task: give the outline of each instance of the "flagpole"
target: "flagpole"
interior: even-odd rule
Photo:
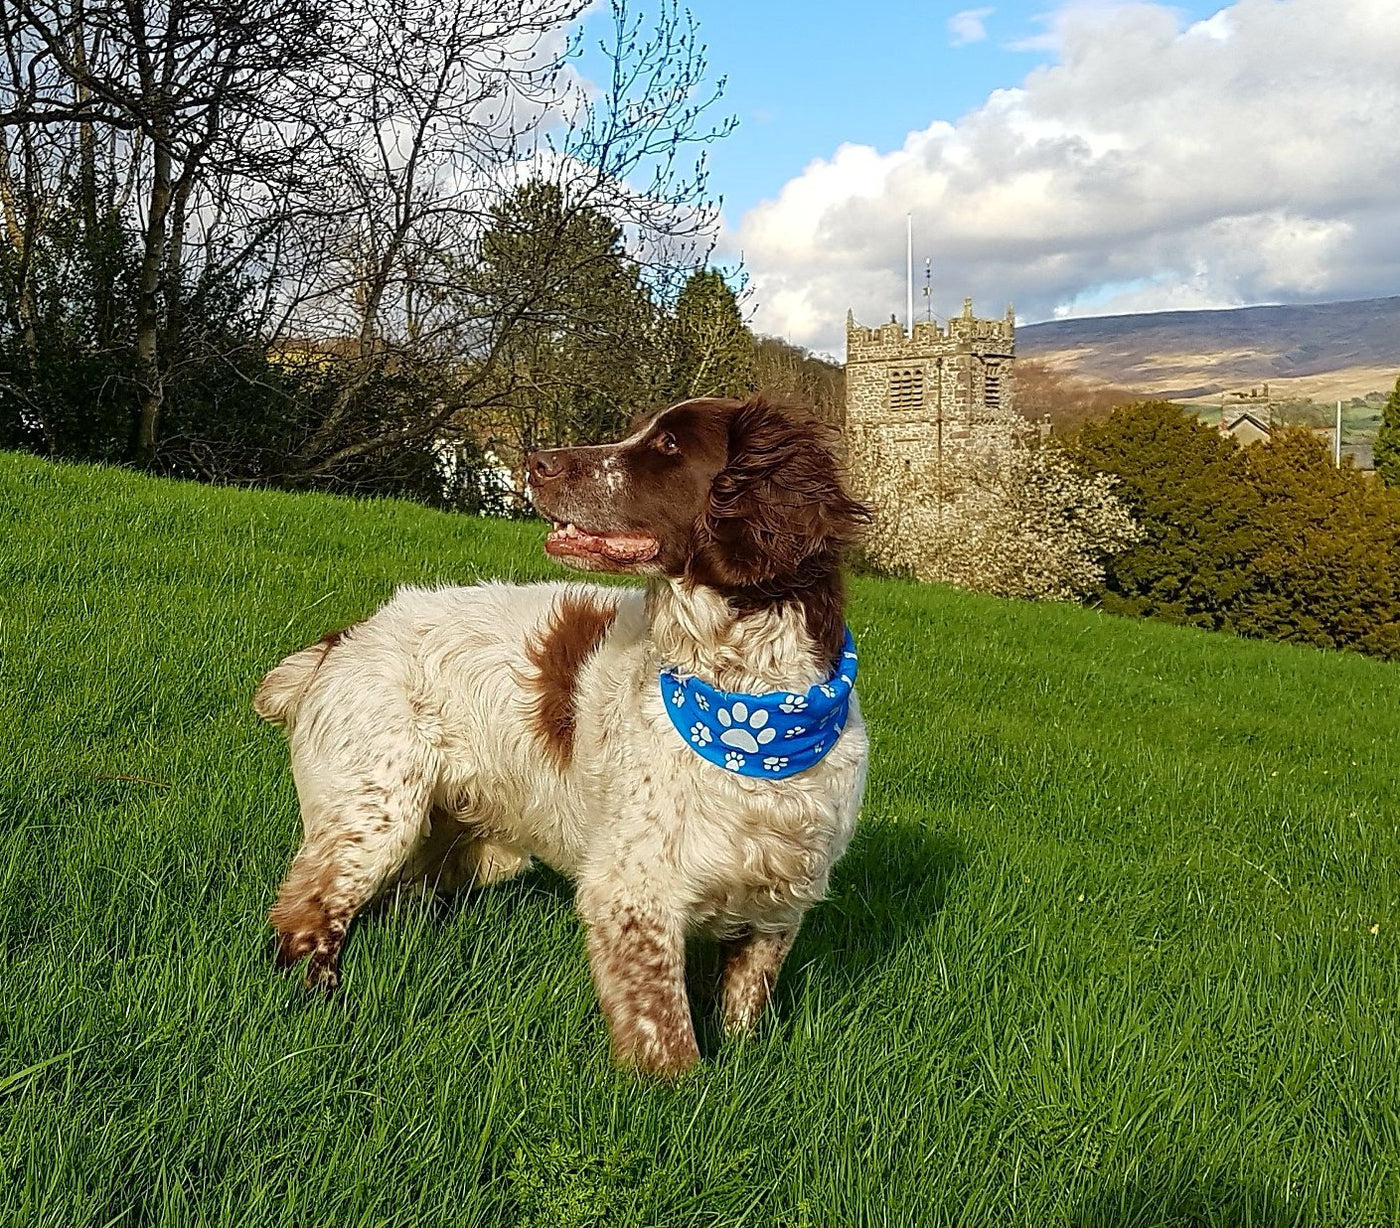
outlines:
[[[906,214],[906,265],[907,297],[906,326],[909,334],[912,338],[914,318],[913,303],[912,226],[912,212]]]

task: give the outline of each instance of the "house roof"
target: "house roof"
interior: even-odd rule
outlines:
[[[1232,432],[1247,422],[1265,434],[1271,434],[1271,427],[1253,414],[1247,411],[1237,415],[1224,429],[1228,432]]]

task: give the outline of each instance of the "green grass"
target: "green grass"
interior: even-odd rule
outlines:
[[[861,696],[873,737],[873,771],[859,835],[783,973],[775,1017],[754,1042],[724,1043],[702,1005],[704,1065],[675,1088],[612,1072],[566,884],[544,872],[462,901],[371,916],[353,933],[339,996],[315,1002],[271,968],[265,912],[299,835],[283,742],[248,706],[257,678],[284,653],[364,614],[401,582],[552,575],[535,528],[446,516],[407,505],[224,491],[0,455],[0,1223],[22,1225],[702,1225],[1376,1225],[1400,1223],[1399,666],[911,585],[860,580],[850,618],[862,651]]]

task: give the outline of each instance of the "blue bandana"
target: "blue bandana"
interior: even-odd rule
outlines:
[[[846,629],[838,672],[830,681],[814,686],[801,695],[779,691],[758,695],[720,690],[693,676],[682,677],[667,669],[660,672],[660,686],[665,707],[678,733],[697,755],[718,766],[749,777],[785,778],[814,766],[833,748],[846,723],[857,669],[857,655],[850,629]]]

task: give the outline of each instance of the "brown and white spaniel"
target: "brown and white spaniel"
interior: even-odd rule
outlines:
[[[308,957],[307,985],[331,990],[350,920],[380,891],[404,883],[445,890],[510,877],[536,857],[575,880],[597,990],[618,1060],[662,1076],[684,1071],[698,1059],[684,971],[686,935],[707,931],[726,940],[721,997],[726,1030],[747,1032],[760,1016],[805,912],[822,896],[853,831],[865,776],[868,739],[853,695],[843,732],[819,763],[781,780],[737,775],[699,757],[672,725],[658,680],[663,667],[736,693],[802,692],[831,678],[842,654],[844,593],[840,560],[869,517],[844,488],[829,429],[767,401],[689,400],[652,416],[620,443],[537,452],[527,462],[535,507],[554,524],[544,549],[571,567],[646,576],[645,591],[563,583],[404,590],[366,620],[291,655],[268,674],[254,698],[258,713],[287,730],[305,835],[271,913],[283,966]]]

